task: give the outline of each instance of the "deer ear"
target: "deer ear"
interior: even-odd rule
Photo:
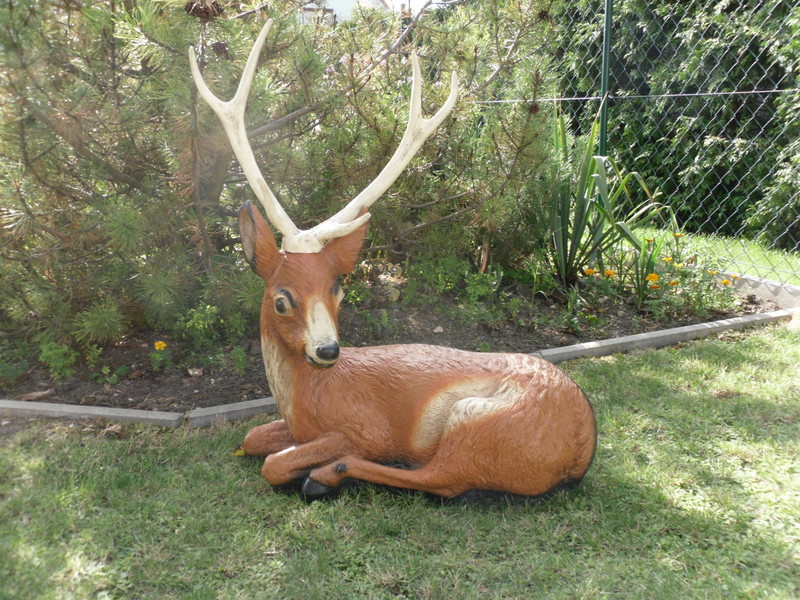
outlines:
[[[336,275],[344,275],[350,273],[354,268],[357,262],[365,239],[368,223],[365,224],[347,235],[331,240],[321,251],[330,262]]]
[[[275,268],[278,256],[278,249],[272,231],[258,210],[254,208],[249,200],[241,206],[239,213],[239,219],[241,242],[246,259],[251,267],[262,279],[266,279]]]

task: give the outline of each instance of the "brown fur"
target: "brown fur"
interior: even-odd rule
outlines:
[[[266,456],[261,473],[270,484],[278,486],[308,476],[306,490],[323,490],[337,486],[347,477],[453,497],[474,489],[538,496],[565,482],[581,480],[591,463],[597,442],[593,410],[580,388],[562,371],[546,361],[520,354],[482,354],[426,345],[401,345],[342,349],[333,366],[322,368],[313,362],[315,348],[308,348],[307,307],[323,302],[335,330],[340,306],[334,280],[354,268],[367,226],[327,244],[319,254],[280,253],[271,232],[259,213],[247,204],[240,213],[244,254],[266,285],[261,317],[262,344],[270,382],[283,420],[253,428],[244,439],[245,453]],[[412,469],[389,468],[386,463],[404,463]],[[287,309],[288,297],[294,304]]]

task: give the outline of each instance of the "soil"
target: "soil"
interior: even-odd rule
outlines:
[[[467,309],[450,298],[428,306],[412,306],[385,296],[386,288],[377,287],[368,295],[370,300],[358,307],[344,306],[339,327],[343,345],[362,346],[392,343],[426,343],[472,350],[528,353],[544,349],[773,310],[778,307],[751,295],[742,299],[735,310],[702,315],[689,315],[666,322],[654,320],[628,306],[599,301],[579,318],[567,321],[564,316],[564,298],[540,297],[532,304],[525,303],[516,315],[490,318],[490,306],[483,311],[474,305]],[[244,401],[269,396],[270,392],[264,373],[257,331],[253,331],[253,338],[242,343],[246,359],[244,369],[236,370],[228,357],[232,347],[222,348],[215,359],[193,357],[191,349],[169,337],[152,333],[132,336],[103,351],[101,363],[113,370],[123,365],[130,370],[114,384],[95,381],[99,370],[81,366],[73,377],[56,381],[42,365],[32,368],[10,389],[0,390],[0,397],[19,400],[180,412],[198,408]],[[153,370],[149,356],[157,339],[165,341],[172,354],[173,367]],[[531,295],[523,289],[518,293]]]

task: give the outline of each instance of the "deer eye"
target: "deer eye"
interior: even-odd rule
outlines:
[[[282,297],[280,297],[275,300],[275,309],[278,314],[284,315],[289,312],[289,305],[286,299]]]

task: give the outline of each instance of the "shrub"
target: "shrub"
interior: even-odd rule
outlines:
[[[68,378],[75,374],[75,370],[73,367],[78,358],[78,354],[66,345],[55,342],[44,342],[40,348],[39,361],[45,365],[54,379]]]
[[[115,342],[121,337],[125,329],[124,319],[114,299],[107,297],[95,303],[89,308],[77,314],[74,324],[73,335],[77,340],[86,344],[101,344]]]

